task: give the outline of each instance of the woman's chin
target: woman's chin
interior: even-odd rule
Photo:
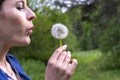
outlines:
[[[29,45],[31,41],[30,38],[27,38],[17,44],[16,46],[24,46]]]
[[[31,41],[29,37],[27,40],[26,38],[24,45],[23,43],[23,47],[25,45],[29,45]]]
[[[15,40],[11,40],[13,41],[9,42],[9,46],[11,47],[16,46],[24,46],[29,45],[31,41],[30,37],[25,37],[23,38],[19,38],[18,40],[18,38]]]

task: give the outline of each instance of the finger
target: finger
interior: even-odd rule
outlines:
[[[64,63],[63,63],[65,67],[67,67],[71,59],[71,55],[70,51],[68,51],[65,59],[64,58]]]
[[[67,70],[68,68],[67,73],[71,75],[75,72],[74,71],[76,68],[78,64],[77,60],[76,59],[72,59],[71,64],[70,63],[68,67]]]
[[[64,52],[62,52],[59,56],[57,60],[58,62],[58,64],[63,64],[63,60],[64,61],[67,54],[65,50]]]
[[[66,51],[67,45],[63,45],[65,46],[62,46],[55,50],[53,54],[50,58],[49,60],[57,60],[58,56],[59,58],[60,53],[62,53],[65,49]]]

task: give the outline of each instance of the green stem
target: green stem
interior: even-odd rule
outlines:
[[[62,45],[62,39],[60,39],[60,48]]]

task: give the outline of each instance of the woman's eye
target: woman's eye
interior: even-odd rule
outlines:
[[[21,1],[16,4],[16,8],[21,11],[21,10],[25,9],[25,5],[23,1]]]
[[[17,7],[18,10],[20,10],[24,9],[24,7]]]

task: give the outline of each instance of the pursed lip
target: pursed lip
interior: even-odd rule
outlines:
[[[27,29],[29,30],[33,30],[34,29],[34,25],[29,28]]]
[[[34,26],[31,27],[27,29],[28,35],[31,35],[33,32]]]

